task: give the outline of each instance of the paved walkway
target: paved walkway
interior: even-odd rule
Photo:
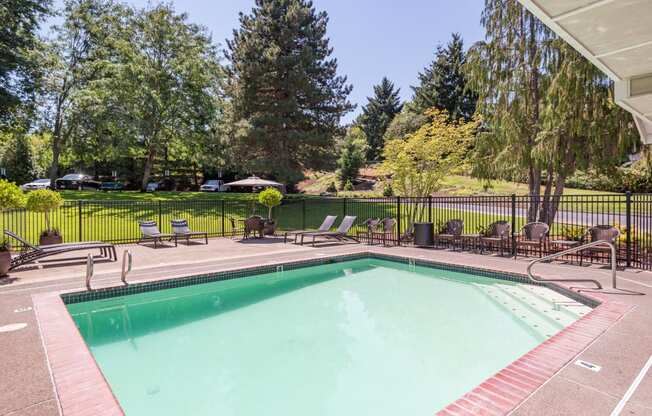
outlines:
[[[622,291],[604,290],[608,299],[634,306],[631,311],[598,338],[583,352],[540,388],[513,412],[518,415],[608,415],[621,403],[624,415],[652,415],[652,372],[645,375],[627,400],[623,399],[652,354],[652,335],[650,328],[652,317],[652,273],[629,270],[620,272],[619,288],[643,293],[643,297]],[[32,307],[32,294],[83,288],[84,258],[77,253],[56,262],[44,262],[37,267],[14,272],[9,279],[0,280],[0,327],[10,324],[25,323],[27,327],[11,332],[0,333],[0,415],[59,415],[58,402],[54,392],[38,326]],[[372,251],[425,258],[451,263],[524,273],[527,261],[466,253],[412,248],[384,248],[359,245],[304,247],[286,244],[279,240],[252,240],[243,242],[224,239],[213,239],[207,244],[154,249],[135,245],[119,246],[119,254],[126,248],[134,253],[134,268],[129,277],[130,281],[146,280],[156,277],[168,278],[236,268],[259,264],[270,264],[359,251]],[[610,288],[610,271],[598,266],[580,267],[555,263],[539,265],[537,269],[541,274],[564,277],[571,276],[595,278]],[[120,263],[98,262],[95,268],[94,287],[109,286],[119,283]],[[598,373],[573,364],[578,358],[602,367]]]

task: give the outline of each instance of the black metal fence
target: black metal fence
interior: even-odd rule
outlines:
[[[412,223],[419,221],[433,222],[438,229],[449,219],[460,219],[464,221],[464,234],[480,233],[493,221],[504,220],[512,224],[512,237],[516,239],[522,226],[528,222],[528,211],[540,209],[540,201],[527,196],[456,196],[419,198],[405,197],[377,198],[288,198],[272,212],[281,230],[317,228],[326,215],[355,215],[359,219],[352,233],[365,231],[361,224],[365,219],[392,217],[399,221],[392,235],[392,243],[403,243],[400,238],[408,232]],[[240,220],[254,214],[267,217],[267,209],[251,200],[225,198],[210,200],[167,201],[69,201],[50,215],[52,225],[60,231],[66,242],[99,240],[117,243],[136,242],[140,235],[138,221],[157,220],[162,232],[171,232],[170,223],[172,219],[182,218],[187,219],[191,228],[207,232],[214,237],[231,236],[241,225]],[[550,230],[549,240],[579,240],[588,227],[598,225],[617,226],[622,233],[618,241],[619,263],[642,269],[652,269],[652,194],[606,194],[602,195],[566,195],[558,199],[558,209]],[[40,232],[45,228],[44,215],[23,210],[4,211],[0,217],[2,228],[11,230],[34,243],[38,242]]]

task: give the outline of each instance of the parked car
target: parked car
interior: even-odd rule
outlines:
[[[55,185],[56,189],[66,189],[83,190],[87,189],[96,190],[100,188],[101,182],[94,180],[91,176],[82,174],[68,174],[60,178],[55,181]]]
[[[149,182],[146,187],[146,192],[154,192],[158,190],[159,188],[159,183],[157,182]]]
[[[19,187],[24,191],[36,190],[45,189],[51,189],[51,180],[49,179],[37,179],[33,181],[22,185]]]
[[[99,188],[100,191],[121,191],[124,189],[124,185],[120,182],[102,182]]]
[[[200,191],[205,192],[217,192],[221,191],[224,184],[224,180],[208,180],[200,187]]]

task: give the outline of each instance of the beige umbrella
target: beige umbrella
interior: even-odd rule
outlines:
[[[269,187],[273,187],[285,192],[285,185],[277,182],[263,179],[255,176],[252,176],[245,179],[240,180],[232,182],[225,184],[225,186],[245,187],[249,187],[254,188],[259,187],[264,188]]]

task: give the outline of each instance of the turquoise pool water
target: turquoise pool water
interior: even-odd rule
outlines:
[[[589,308],[548,289],[462,273],[375,259],[362,259],[205,284],[72,304],[66,306],[127,415],[361,415],[431,415],[587,312]]]

